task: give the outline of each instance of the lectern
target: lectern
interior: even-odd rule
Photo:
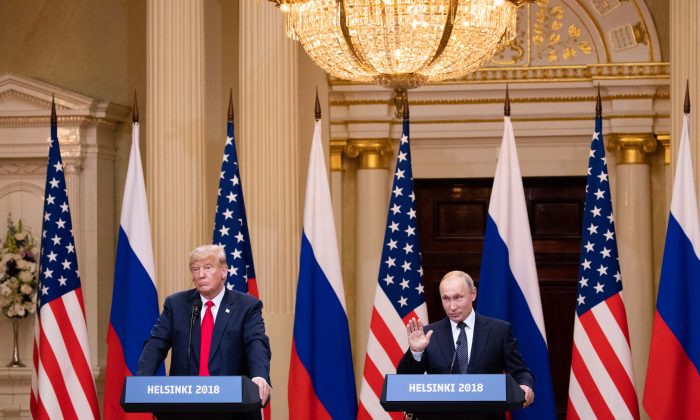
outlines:
[[[521,408],[524,401],[524,392],[509,374],[413,374],[411,375],[386,375],[384,383],[380,402],[385,411],[403,411],[413,413],[422,418],[421,414],[446,412],[455,413],[501,413]]]
[[[207,418],[223,418],[238,413],[246,413],[261,409],[258,386],[245,376],[133,376],[126,378],[121,400],[121,405],[126,412],[147,412],[155,414],[159,419],[166,418],[191,418],[200,413],[208,413]]]

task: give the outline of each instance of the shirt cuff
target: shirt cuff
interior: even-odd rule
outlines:
[[[422,358],[423,352],[424,351],[418,352],[414,352],[416,351],[411,350],[412,355],[415,361],[420,362]]]

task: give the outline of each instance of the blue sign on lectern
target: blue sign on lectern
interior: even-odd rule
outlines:
[[[121,404],[126,412],[172,412],[176,411],[189,412],[236,412],[249,411],[259,408],[260,400],[257,386],[246,377],[238,376],[151,376],[135,377],[126,377]]]
[[[515,382],[511,376],[506,374],[412,374],[400,375],[386,375],[380,403],[385,410],[392,411],[426,412],[433,411],[456,411],[460,412],[485,411],[502,412],[520,408],[524,400],[524,393]]]

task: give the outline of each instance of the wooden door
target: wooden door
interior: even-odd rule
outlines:
[[[573,330],[586,177],[534,177],[523,179],[524,187],[539,281],[558,416],[564,418],[566,410],[573,335]],[[438,290],[438,282],[447,271],[462,270],[470,274],[478,284],[484,235],[489,201],[493,179],[446,179],[442,180],[415,180],[415,187],[426,296],[430,320],[434,321],[444,317]]]

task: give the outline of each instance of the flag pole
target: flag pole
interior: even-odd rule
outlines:
[[[598,84],[597,89],[596,108],[596,118],[601,118],[602,116],[602,104],[600,92],[600,84]]]
[[[509,87],[507,83],[506,86],[505,100],[504,109],[504,116],[506,117],[510,117],[511,115],[511,107],[509,95]]]
[[[691,108],[689,92],[689,82],[690,81],[686,80],[685,100],[684,101],[684,114],[688,115],[690,112]]]
[[[139,123],[139,113],[137,99],[137,92],[138,91],[134,90],[134,94],[133,109],[132,123]]]
[[[230,88],[229,104],[228,109],[228,121],[233,122],[234,120],[234,109],[232,95],[232,88]]]
[[[318,93],[318,89],[316,86],[315,103],[315,120],[318,121],[320,120],[322,115],[319,98]]]

